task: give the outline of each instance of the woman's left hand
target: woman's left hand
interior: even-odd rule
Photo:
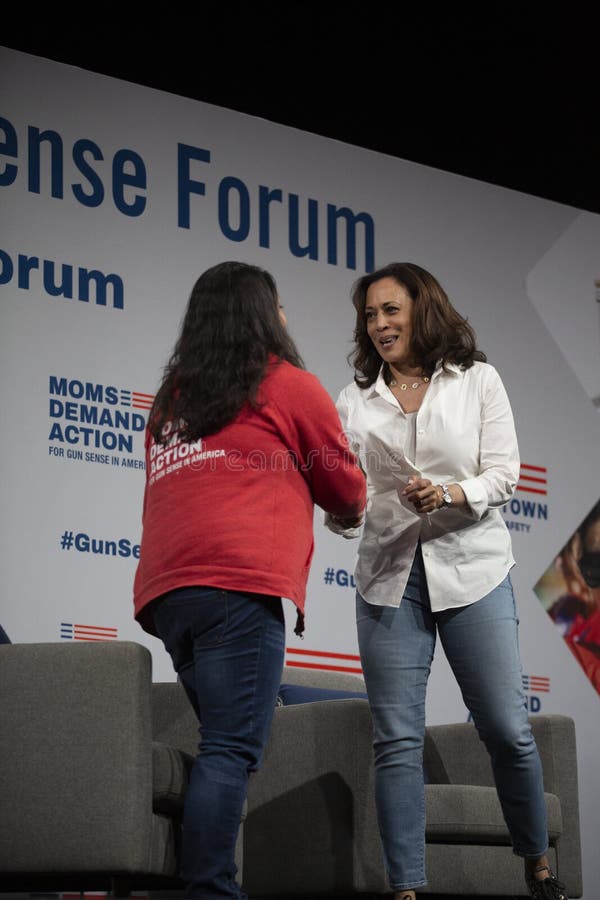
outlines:
[[[414,507],[416,512],[422,514],[430,513],[439,508],[442,502],[441,497],[441,490],[439,485],[434,485],[429,479],[421,478],[411,478],[402,493]]]

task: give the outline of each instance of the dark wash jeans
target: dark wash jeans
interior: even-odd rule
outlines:
[[[259,767],[271,724],[282,673],[285,647],[285,625],[281,598],[205,587],[188,587],[168,593],[157,603],[154,613],[155,628],[171,657],[175,668],[199,719],[201,742],[192,770],[184,808],[181,876],[187,883],[186,896],[210,900],[227,897],[242,898],[246,896],[236,882],[235,847],[250,773]]]

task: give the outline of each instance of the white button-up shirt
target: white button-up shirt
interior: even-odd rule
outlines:
[[[367,475],[368,501],[355,572],[356,587],[367,602],[377,605],[399,606],[420,539],[432,611],[464,606],[482,598],[502,581],[514,563],[509,533],[499,510],[512,496],[519,476],[519,454],[512,413],[506,392],[497,371],[488,364],[477,362],[466,371],[453,364],[436,367],[414,423],[416,434],[414,460],[406,459],[408,418],[384,380],[383,369],[372,387],[362,390],[354,382],[341,391],[336,405],[351,444]],[[443,508],[430,514],[419,514],[400,494],[411,475],[422,476],[436,484],[459,483],[470,508]]]

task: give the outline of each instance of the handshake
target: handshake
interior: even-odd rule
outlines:
[[[347,539],[353,539],[359,536],[358,530],[364,521],[364,511],[359,516],[351,517],[339,517],[330,513],[326,513],[324,523],[330,531]]]
[[[345,530],[357,528],[363,524],[364,518],[364,512],[361,515],[349,518],[342,518],[329,514],[329,519],[331,523],[341,530]]]

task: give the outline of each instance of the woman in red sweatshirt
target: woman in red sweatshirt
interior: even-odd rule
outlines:
[[[262,269],[238,262],[225,262],[203,272],[193,288],[180,334],[154,402],[146,435],[146,473],[141,550],[134,588],[135,615],[144,629],[161,637],[200,721],[201,741],[185,801],[181,875],[188,885],[187,896],[204,898],[245,897],[235,879],[234,851],[250,772],[258,769],[272,719],[283,666],[285,635],[282,597],[293,601],[298,614],[297,633],[303,628],[306,583],[313,550],[313,504],[341,519],[358,522],[365,504],[365,479],[346,443],[335,406],[316,378],[307,372],[288,333],[273,278]]]

